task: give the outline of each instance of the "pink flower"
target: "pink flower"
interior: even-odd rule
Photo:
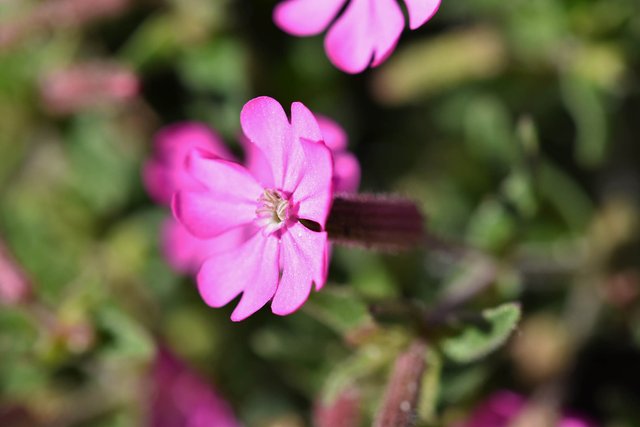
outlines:
[[[272,312],[281,315],[289,314],[298,309],[308,297],[313,283],[318,290],[326,282],[328,241],[324,228],[333,197],[332,180],[333,167],[331,152],[323,143],[318,123],[312,113],[301,103],[292,104],[291,123],[278,102],[268,97],[259,97],[247,103],[241,113],[241,124],[246,137],[264,160],[248,168],[199,150],[192,151],[187,164],[187,170],[202,187],[181,190],[174,197],[174,214],[194,236],[205,239],[221,236],[232,230],[241,229],[247,237],[246,241],[236,248],[208,258],[201,267],[197,279],[200,293],[207,304],[214,307],[223,307],[242,292],[242,298],[230,318],[239,322],[254,313],[272,299]],[[312,224],[321,231],[313,231],[304,224]]]
[[[325,49],[330,60],[338,68],[349,73],[360,73],[369,66],[376,67],[386,60],[393,51],[405,26],[405,20],[402,10],[396,0],[351,0],[343,14],[337,18],[335,24],[331,24],[348,0],[284,0],[274,9],[274,21],[284,31],[297,36],[310,36],[320,34],[331,25],[325,40]],[[409,26],[413,31],[425,23],[437,12],[441,0],[404,0],[409,13]]]
[[[170,205],[174,193],[180,189],[201,187],[199,182],[191,177],[184,167],[188,154],[194,149],[201,149],[212,153],[221,158],[228,160],[234,160],[233,156],[229,151],[220,137],[206,126],[198,123],[187,122],[172,125],[165,128],[156,135],[154,141],[154,147],[151,158],[143,167],[143,180],[148,193],[158,204]]]
[[[217,394],[215,390],[189,370],[180,360],[165,350],[160,350],[155,362],[152,374],[153,397],[150,416],[149,427],[240,427],[229,404]]]
[[[527,400],[521,395],[508,391],[502,391],[496,393],[475,409],[466,422],[458,426],[461,427],[507,427],[511,425],[527,406]],[[559,420],[558,427],[593,427],[594,425],[581,418],[572,416],[564,416]]]

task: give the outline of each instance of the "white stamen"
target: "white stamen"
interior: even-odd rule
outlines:
[[[256,222],[259,226],[263,227],[266,234],[270,234],[282,228],[286,223],[289,218],[290,212],[289,213],[290,204],[288,199],[281,191],[272,189],[266,189],[263,194],[259,197],[256,212],[257,217]]]

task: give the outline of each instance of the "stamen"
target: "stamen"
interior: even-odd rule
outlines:
[[[265,189],[264,193],[259,197],[256,212],[257,217],[256,221],[258,225],[263,227],[266,234],[270,234],[280,229],[285,225],[290,215],[290,204],[288,199],[281,191],[272,189]]]

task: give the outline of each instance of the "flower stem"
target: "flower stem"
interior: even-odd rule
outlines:
[[[330,240],[336,243],[385,251],[411,250],[420,246],[424,243],[424,218],[415,203],[409,200],[392,197],[367,194],[339,194],[334,197],[333,203],[326,226]]]
[[[391,374],[381,406],[374,423],[374,427],[409,427],[415,425],[416,419],[416,409],[418,404],[423,376],[426,369],[426,355],[427,347],[424,341],[415,340],[406,351],[398,356]]]

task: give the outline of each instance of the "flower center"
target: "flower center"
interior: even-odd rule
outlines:
[[[272,189],[265,189],[264,193],[258,198],[258,206],[256,210],[257,220],[258,225],[264,227],[265,234],[270,234],[282,228],[290,217],[290,204],[289,200],[285,194],[278,190]]]

